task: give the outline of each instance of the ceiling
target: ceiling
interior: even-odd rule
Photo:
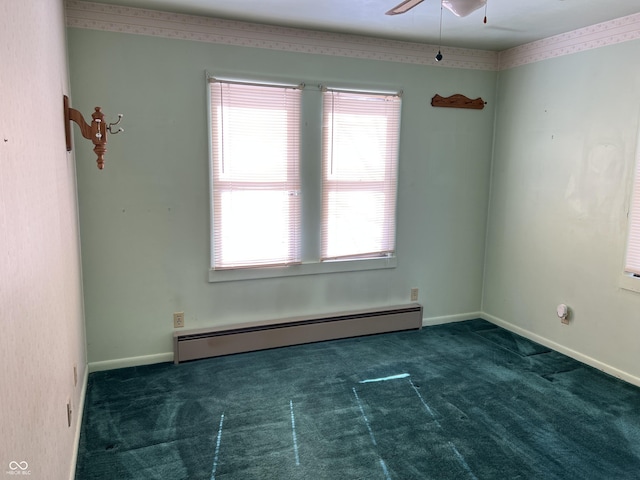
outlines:
[[[402,0],[96,0],[103,3],[276,25],[370,36],[439,45],[440,4],[438,0],[427,0],[405,14],[388,17],[385,13]],[[500,51],[544,38],[640,12],[640,0],[488,0],[487,7],[488,24],[483,23],[484,7],[465,18],[458,18],[444,8],[442,28],[442,45],[446,46]]]

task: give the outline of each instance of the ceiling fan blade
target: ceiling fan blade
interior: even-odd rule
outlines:
[[[386,15],[394,15],[406,13],[406,12],[423,2],[425,0],[405,0],[398,5],[390,10],[386,12]]]

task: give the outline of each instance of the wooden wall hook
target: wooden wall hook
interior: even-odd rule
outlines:
[[[104,154],[106,153],[107,131],[114,134],[124,131],[121,127],[114,131],[111,129],[121,121],[122,116],[120,113],[116,122],[107,125],[104,120],[104,115],[100,107],[96,107],[92,115],[92,120],[90,124],[85,121],[81,113],[77,110],[69,106],[69,100],[68,96],[64,95],[63,103],[64,105],[65,127],[65,135],[67,152],[72,150],[71,129],[71,121],[77,123],[84,138],[91,140],[94,145],[94,151],[97,156],[97,166],[101,171],[104,167]]]
[[[474,109],[483,109],[486,102],[480,97],[475,99],[471,99],[461,94],[457,94],[447,97],[443,97],[437,94],[432,98],[431,105],[437,107],[463,108]]]

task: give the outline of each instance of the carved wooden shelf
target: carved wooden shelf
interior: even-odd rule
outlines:
[[[431,105],[435,107],[463,108],[472,109],[483,109],[486,102],[480,97],[475,99],[471,99],[461,94],[457,94],[447,97],[443,97],[437,94],[432,98]]]

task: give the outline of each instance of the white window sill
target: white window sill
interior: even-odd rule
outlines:
[[[284,267],[271,267],[225,270],[215,270],[211,269],[209,272],[209,283],[234,281],[308,275],[345,272],[356,271],[362,271],[395,268],[397,263],[396,257],[386,257],[384,258],[334,261],[306,263]]]
[[[627,273],[625,273],[621,276],[620,283],[620,287],[623,289],[632,291],[640,293],[640,278]]]

